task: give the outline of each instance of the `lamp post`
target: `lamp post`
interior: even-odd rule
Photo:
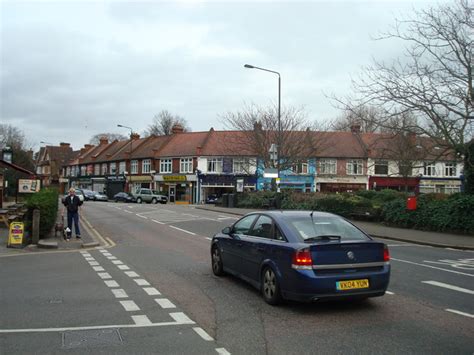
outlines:
[[[280,176],[280,160],[281,138],[281,76],[279,72],[259,67],[248,64],[245,64],[244,67],[250,69],[255,69],[264,71],[272,73],[278,75],[278,124],[277,147],[277,167],[278,179]],[[280,188],[278,183],[277,188],[277,192],[280,192]]]
[[[128,192],[131,192],[130,186],[131,180],[131,160],[132,152],[133,134],[133,129],[130,127],[119,124],[117,124],[117,127],[125,128],[130,130],[130,148],[129,161],[129,165],[130,165],[128,174],[129,176],[129,181],[127,184]]]

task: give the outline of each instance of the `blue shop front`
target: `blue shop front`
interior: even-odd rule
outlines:
[[[280,171],[280,190],[291,190],[303,192],[315,192],[315,183],[316,165],[315,160],[309,160],[307,164],[301,164],[293,170],[288,170]],[[271,190],[272,186],[272,179],[263,177],[264,169],[259,166],[257,173],[258,177],[257,182],[257,190]]]

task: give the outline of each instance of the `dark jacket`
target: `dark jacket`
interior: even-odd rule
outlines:
[[[82,202],[77,195],[74,195],[74,196],[71,202],[71,196],[69,195],[64,199],[64,203],[63,203],[66,208],[68,212],[72,212],[73,213],[78,211],[78,207],[82,205]]]

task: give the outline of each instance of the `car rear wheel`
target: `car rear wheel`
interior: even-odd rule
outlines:
[[[222,276],[224,275],[223,266],[221,255],[219,248],[216,245],[212,250],[212,268],[214,275],[218,276]]]
[[[267,303],[272,305],[276,305],[281,302],[280,290],[277,278],[272,268],[266,267],[263,272],[262,277],[262,294],[264,299]]]
[[[152,198],[151,202],[152,204],[156,204],[157,203],[157,199],[156,198]]]
[[[141,198],[137,198],[136,202],[140,204],[142,203],[142,199]]]

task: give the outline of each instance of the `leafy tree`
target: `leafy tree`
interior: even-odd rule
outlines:
[[[145,132],[145,136],[156,135],[172,135],[172,129],[175,124],[180,124],[183,128],[185,132],[189,132],[191,130],[187,123],[186,119],[178,115],[175,115],[166,110],[163,110],[154,116],[152,124],[148,126],[148,128]]]
[[[91,138],[89,142],[90,144],[97,145],[100,143],[100,139],[103,137],[106,137],[110,143],[111,141],[117,140],[121,141],[122,140],[126,140],[127,138],[125,135],[117,133],[101,133],[97,134],[92,137]]]

